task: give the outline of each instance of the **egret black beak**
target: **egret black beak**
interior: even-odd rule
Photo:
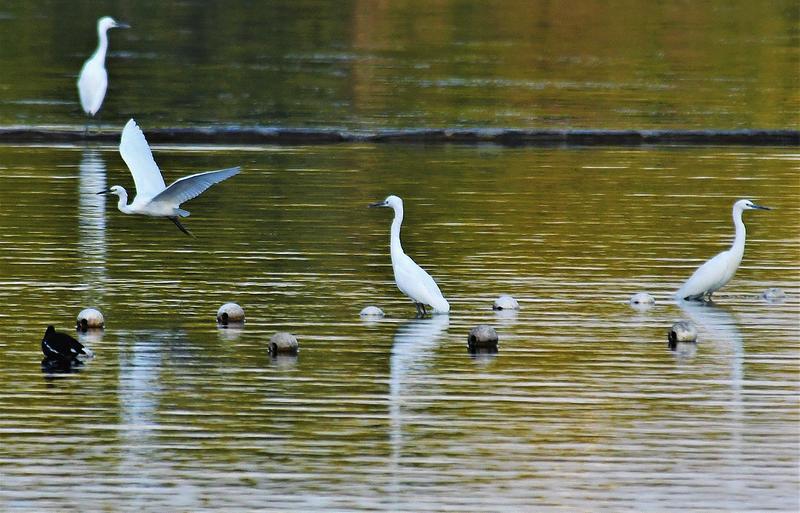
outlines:
[[[117,22],[114,27],[115,28],[125,28],[123,29],[131,28],[131,26],[129,24],[121,22]]]
[[[100,191],[96,193],[97,195],[104,194],[109,194],[111,193],[111,189],[105,189],[107,190]]]
[[[368,206],[369,208],[380,207],[387,207],[388,205],[386,201],[384,201],[386,200],[378,202],[369,204]]]
[[[756,209],[765,210],[773,210],[769,207],[763,206],[755,204],[754,205],[753,203],[752,208]]]

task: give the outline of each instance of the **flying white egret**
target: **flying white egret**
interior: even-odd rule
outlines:
[[[117,208],[125,214],[137,214],[167,218],[174,222],[179,229],[188,235],[193,236],[179,221],[178,217],[187,217],[191,213],[180,208],[180,204],[197,196],[213,185],[239,173],[240,167],[200,173],[181,178],[166,187],[160,171],[154,159],[150,148],[142,132],[134,120],[130,119],[123,129],[119,149],[121,155],[133,177],[136,189],[136,196],[129,206],[127,191],[118,184],[96,194],[114,194],[119,196]]]
[[[103,102],[108,83],[107,74],[104,63],[108,45],[107,31],[112,28],[129,28],[129,25],[115,21],[113,18],[106,16],[99,19],[97,23],[97,29],[99,41],[98,47],[91,57],[83,64],[77,83],[81,105],[86,114],[93,116],[98,112]]]
[[[732,212],[735,228],[735,237],[732,245],[729,250],[721,252],[700,266],[675,294],[676,298],[680,300],[710,300],[713,293],[728,283],[734,275],[743,257],[745,245],[746,231],[742,218],[743,211],[752,209],[771,210],[770,208],[758,205],[750,200],[742,199],[734,203]]]
[[[447,313],[451,310],[449,304],[442,294],[438,286],[430,275],[403,252],[400,239],[400,230],[403,218],[403,203],[400,197],[390,195],[383,201],[371,204],[368,207],[385,207],[394,209],[394,218],[391,226],[390,239],[390,251],[396,286],[413,301],[419,315],[426,315],[425,305],[432,305],[434,313]]]

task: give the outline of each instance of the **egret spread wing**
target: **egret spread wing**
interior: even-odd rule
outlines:
[[[154,159],[150,148],[141,130],[134,120],[130,118],[123,130],[119,147],[120,154],[128,167],[134,179],[138,200],[152,198],[165,190],[165,184],[160,171]]]
[[[218,183],[239,173],[241,168],[235,167],[221,170],[200,173],[184,177],[176,181],[160,193],[155,196],[151,201],[155,203],[162,202],[176,207],[182,203],[196,197],[214,184]]]

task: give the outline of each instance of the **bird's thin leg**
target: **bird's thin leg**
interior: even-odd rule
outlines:
[[[421,304],[415,302],[416,313],[416,317],[419,318],[423,316],[424,315],[421,309]]]
[[[428,315],[427,314],[426,308],[424,304],[420,303],[420,306],[422,311],[422,315],[424,316]]]
[[[177,217],[171,216],[172,217],[168,217],[182,232],[194,238],[196,238],[192,233],[181,224]]]

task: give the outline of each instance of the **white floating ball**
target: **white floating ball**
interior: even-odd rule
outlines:
[[[361,310],[359,315],[362,317],[384,317],[384,311],[378,307],[374,306],[367,306]]]
[[[509,295],[502,295],[496,299],[493,304],[493,310],[519,310],[520,308],[519,304],[516,299]]]
[[[87,308],[79,312],[76,323],[78,331],[86,331],[90,329],[100,329],[104,328],[104,316],[100,311],[94,308]]]
[[[671,350],[679,343],[696,342],[697,336],[697,330],[695,325],[688,321],[678,321],[673,324],[668,333],[668,338]]]
[[[225,303],[218,310],[216,319],[219,324],[224,325],[239,323],[243,323],[245,320],[245,313],[241,306],[235,303]]]
[[[635,294],[630,298],[629,303],[632,308],[638,311],[642,312],[648,310],[653,307],[655,303],[655,299],[648,293],[644,292],[640,292]]]
[[[768,288],[761,295],[763,299],[769,302],[781,302],[785,300],[786,296],[785,292],[779,288]]]

